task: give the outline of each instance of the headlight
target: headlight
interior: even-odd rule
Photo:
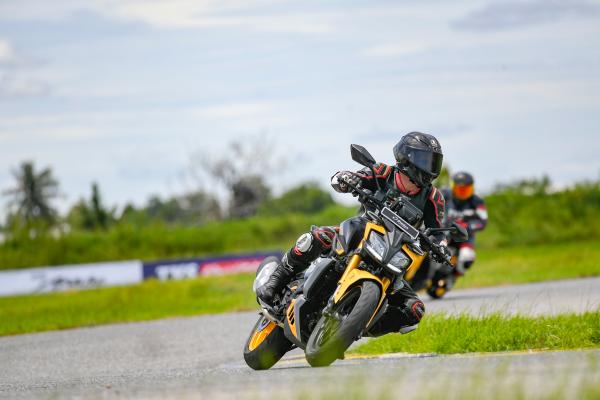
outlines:
[[[378,234],[372,231],[365,245],[365,247],[372,256],[379,261],[381,261],[386,248],[386,244],[382,235]]]
[[[396,273],[403,273],[403,268],[404,268],[409,264],[411,260],[400,250],[393,256],[387,265],[387,267]]]
[[[372,232],[369,237],[365,245],[366,250],[377,260],[381,262],[387,246],[383,236],[380,234]],[[395,254],[385,266],[392,272],[397,274],[401,274],[405,271],[402,269],[410,263],[410,259],[400,250]]]

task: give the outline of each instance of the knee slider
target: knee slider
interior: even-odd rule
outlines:
[[[409,317],[414,318],[414,323],[418,323],[421,319],[425,313],[425,307],[423,302],[419,299],[409,299],[406,304],[406,311]]]
[[[310,233],[305,233],[299,237],[296,243],[295,250],[296,248],[298,252],[303,253],[307,253],[311,248],[313,244],[313,235]]]
[[[313,261],[315,260],[322,251],[322,249],[317,240],[316,241],[312,232],[309,232],[301,235],[298,239],[295,245],[286,255],[286,260],[285,260],[292,269],[297,272],[305,269]]]
[[[336,232],[333,228],[328,227],[313,227],[311,232],[315,240],[315,244],[321,248],[321,251],[331,248]]]

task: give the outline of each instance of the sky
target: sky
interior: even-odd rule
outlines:
[[[478,191],[489,190],[498,182],[549,175],[557,187],[600,176],[600,2],[591,0],[405,1],[147,0],[1,0],[0,5],[0,190],[15,185],[11,173],[22,161],[33,160],[38,169],[51,167],[63,194],[56,204],[63,212],[81,197],[89,197],[91,182],[98,182],[106,204],[122,206],[129,201],[141,206],[150,195],[173,196],[198,187],[219,193],[213,182],[190,178],[190,166],[200,158],[227,156],[228,143],[234,140],[250,144],[267,139],[276,165],[265,173],[276,194],[308,179],[326,186],[334,171],[359,168],[350,158],[349,144],[363,144],[379,161],[393,163],[392,147],[404,133],[422,130],[439,138],[450,170],[466,170],[474,174]]]

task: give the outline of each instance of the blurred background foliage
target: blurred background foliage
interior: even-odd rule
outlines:
[[[228,152],[220,155],[197,153],[189,169],[195,181],[194,189],[168,198],[152,195],[143,206],[128,204],[120,209],[105,205],[99,184],[92,181],[89,197],[80,199],[61,216],[55,203],[64,197],[51,167],[40,169],[31,161],[26,161],[12,171],[15,185],[2,191],[7,207],[7,217],[0,227],[0,269],[131,259],[149,260],[288,248],[301,232],[305,232],[311,225],[335,225],[355,214],[359,206],[345,206],[334,202],[331,188],[323,189],[313,182],[302,182],[275,196],[267,183],[266,175],[286,167],[267,138],[259,137],[252,141],[230,143]],[[600,181],[579,183],[560,189],[554,188],[549,177],[538,178],[497,185],[490,193],[483,195],[488,206],[490,220],[487,230],[478,236],[478,247],[485,249],[579,241],[589,242],[600,238]],[[450,183],[451,168],[446,164],[435,185],[446,188]],[[209,186],[209,191],[200,188]]]
[[[0,246],[0,269],[127,259],[155,259],[287,248],[299,234],[313,224],[334,225],[354,214],[359,205],[349,207],[334,203],[329,190],[325,190],[312,183],[303,183],[275,197],[270,196],[262,200],[251,215],[243,217],[226,214],[216,198],[202,191],[165,199],[152,196],[144,207],[126,206],[120,214],[114,209],[108,209],[102,204],[99,186],[93,183],[90,199],[77,202],[64,217],[49,213],[53,217],[46,219],[41,213],[37,219],[25,219],[18,216],[29,215],[20,209],[10,215],[3,229],[4,239]],[[522,245],[532,245],[581,240],[587,241],[600,239],[600,181],[579,183],[571,187],[559,190],[553,189],[549,178],[543,177],[498,186],[484,197],[488,207],[490,218],[488,229],[478,237],[478,244],[482,249]]]

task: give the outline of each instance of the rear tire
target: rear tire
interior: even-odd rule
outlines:
[[[283,329],[273,322],[268,320],[263,316],[261,316],[252,330],[248,338],[244,347],[244,359],[248,366],[255,370],[263,370],[271,368],[277,362],[294,346],[285,336]]]
[[[305,353],[308,363],[314,367],[328,366],[337,359],[342,357],[347,348],[352,344],[363,331],[376,310],[380,300],[381,291],[379,285],[371,281],[365,281],[348,291],[344,296],[333,308],[331,313],[340,315],[341,321],[330,316],[322,316],[313,330],[306,346]]]

